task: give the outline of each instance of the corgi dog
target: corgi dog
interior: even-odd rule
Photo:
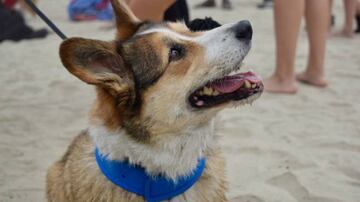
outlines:
[[[229,24],[205,32],[192,32],[183,23],[156,23],[139,21],[122,0],[111,0],[116,18],[116,40],[106,41],[78,38],[67,39],[60,45],[60,55],[62,63],[69,72],[84,82],[96,86],[97,97],[90,114],[89,127],[74,139],[64,156],[47,171],[47,201],[65,202],[70,201],[87,201],[154,202],[158,201],[189,202],[227,202],[226,193],[225,165],[215,128],[216,123],[215,116],[222,109],[251,103],[261,95],[263,88],[262,80],[253,72],[241,72],[242,61],[250,50],[253,31],[250,23],[245,21]]]

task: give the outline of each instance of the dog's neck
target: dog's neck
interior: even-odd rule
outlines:
[[[102,154],[107,155],[110,160],[117,160],[121,161],[126,160],[133,164],[140,165],[151,175],[156,175],[161,173],[174,180],[178,177],[190,174],[196,166],[199,158],[203,157],[206,150],[215,147],[214,122],[213,120],[201,127],[184,131],[178,134],[174,134],[166,135],[166,137],[155,143],[150,145],[133,140],[125,131],[120,129],[115,132],[110,132],[103,125],[89,127],[89,133],[92,138],[95,145],[100,151]]]

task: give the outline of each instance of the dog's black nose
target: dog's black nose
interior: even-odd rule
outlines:
[[[244,20],[239,22],[232,28],[235,33],[236,38],[240,40],[250,40],[252,39],[253,31],[251,24],[248,20]]]

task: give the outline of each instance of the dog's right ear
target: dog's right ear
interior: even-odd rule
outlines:
[[[119,40],[125,40],[129,38],[137,31],[138,27],[138,26],[141,22],[140,21],[132,12],[126,3],[125,0],[111,0],[111,2],[113,9],[116,22],[117,34],[116,38]]]
[[[118,105],[125,105],[127,106],[133,102],[135,96],[133,75],[130,69],[125,66],[122,56],[117,51],[116,42],[109,42],[79,38],[71,38],[63,42],[60,47],[60,53],[61,61],[68,71],[86,83],[96,85],[105,89],[119,101]]]

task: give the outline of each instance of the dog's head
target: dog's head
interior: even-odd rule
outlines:
[[[109,42],[78,38],[72,38],[63,42],[60,49],[61,60],[66,68],[73,74],[83,81],[97,86],[98,98],[92,116],[94,121],[100,121],[110,129],[115,130],[123,127],[135,140],[150,141],[167,134],[173,134],[201,126],[206,123],[220,110],[227,106],[231,106],[235,104],[245,104],[253,101],[261,94],[263,87],[260,79],[253,72],[238,73],[242,62],[250,49],[252,34],[252,29],[249,21],[242,21],[232,24],[228,24],[206,32],[192,32],[184,25],[180,23],[160,23],[140,22],[122,1],[112,0],[112,4],[115,12],[117,29],[116,40]]]

